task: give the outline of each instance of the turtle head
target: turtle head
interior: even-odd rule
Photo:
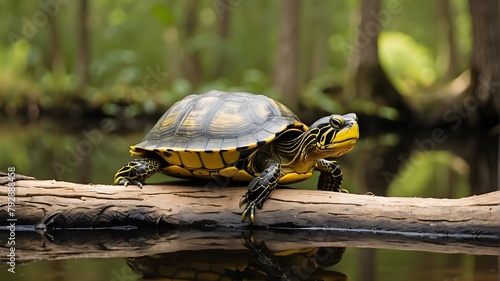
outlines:
[[[320,119],[310,126],[310,133],[316,136],[315,141],[311,145],[310,156],[320,159],[321,158],[338,157],[350,151],[356,143],[359,137],[359,129],[356,114],[352,113],[342,115],[334,114]]]

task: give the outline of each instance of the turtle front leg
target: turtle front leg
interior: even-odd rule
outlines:
[[[266,273],[266,277],[270,280],[299,280],[298,277],[293,275],[293,271],[290,266],[282,265],[277,257],[273,253],[265,244],[264,242],[261,242],[257,245],[254,240],[252,233],[248,235],[242,233],[242,239],[246,248],[250,251],[250,255],[253,261],[257,264],[259,269]]]
[[[137,185],[141,188],[145,180],[150,177],[157,172],[160,166],[160,160],[153,158],[144,158],[140,159],[136,159],[131,161],[126,165],[119,169],[115,175],[114,182],[115,185],[119,185],[124,184],[126,187],[129,183]]]
[[[319,159],[315,165],[315,169],[321,172],[317,187],[319,190],[323,190],[341,192],[347,193],[348,191],[341,188],[343,180],[342,174],[341,170],[336,161],[330,161],[323,159]]]
[[[266,167],[263,172],[261,172],[259,176],[255,177],[249,184],[247,193],[242,197],[239,203],[240,209],[242,205],[247,204],[244,209],[242,216],[242,221],[244,221],[248,213],[251,223],[254,223],[255,219],[255,208],[261,209],[266,199],[270,196],[272,192],[275,188],[278,182],[281,175],[281,170],[280,165],[275,159],[271,159],[266,162]]]

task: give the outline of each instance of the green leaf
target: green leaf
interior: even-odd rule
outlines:
[[[174,17],[171,11],[166,6],[160,5],[156,5],[151,8],[151,11],[156,18],[165,26],[169,26],[173,25],[174,21]]]

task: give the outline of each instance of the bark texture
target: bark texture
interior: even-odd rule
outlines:
[[[215,187],[216,183],[210,183],[203,186],[173,185],[147,185],[142,190],[134,186],[116,186],[72,183],[59,181],[34,181],[24,180],[16,182],[15,215],[17,225],[42,225],[46,228],[88,228],[122,226],[159,226],[166,225],[184,226],[241,227],[248,226],[247,222],[241,223],[241,211],[238,207],[238,202],[246,190],[246,187]],[[337,229],[427,234],[463,237],[473,236],[477,238],[497,236],[500,232],[500,191],[459,199],[404,198],[335,193],[326,191],[308,190],[280,189],[274,191],[261,210],[257,210],[255,226],[276,227]],[[9,225],[8,199],[7,187],[0,192],[0,224]]]
[[[274,79],[274,86],[281,91],[283,97],[287,102],[287,106],[293,111],[297,112],[299,105],[299,93],[298,89],[299,85],[299,31],[300,5],[300,0],[282,0],[281,17],[278,38]]]
[[[15,206],[9,205],[7,186],[0,188],[0,241],[8,241],[15,223],[16,260],[23,262],[46,259],[131,257],[190,250],[245,250],[241,237],[251,237],[256,241],[263,241],[273,251],[311,247],[350,247],[395,249],[450,253],[464,253],[482,255],[500,255],[498,246],[500,242],[500,191],[460,199],[396,198],[336,193],[323,191],[278,189],[258,212],[255,227],[241,222],[241,210],[236,206],[242,194],[246,191],[246,187],[215,187],[213,183],[204,186],[172,185],[147,185],[142,190],[133,185],[128,187],[49,181],[21,180],[16,182]],[[2,246],[7,253],[10,246],[3,242]],[[3,255],[0,259],[5,261],[9,258]]]

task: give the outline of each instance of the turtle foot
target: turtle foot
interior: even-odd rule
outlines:
[[[256,208],[261,209],[266,199],[270,196],[271,192],[274,188],[273,185],[270,185],[266,177],[257,177],[250,182],[247,193],[240,199],[239,205],[240,209],[245,203],[246,205],[242,214],[242,223],[247,216],[247,214],[249,218],[252,225],[255,221],[255,216]]]
[[[240,199],[239,205],[240,209],[244,204],[247,204],[244,209],[242,213],[241,219],[243,223],[244,222],[247,215],[248,214],[251,224],[253,224],[255,221],[255,211],[256,203],[252,201],[253,202],[249,202],[247,197],[249,196],[245,195]]]
[[[114,183],[116,185],[122,185],[126,187],[130,184],[132,185],[136,185],[141,189],[143,188],[143,184],[141,181],[134,179],[129,179],[125,178],[121,177],[123,178],[117,178]]]

